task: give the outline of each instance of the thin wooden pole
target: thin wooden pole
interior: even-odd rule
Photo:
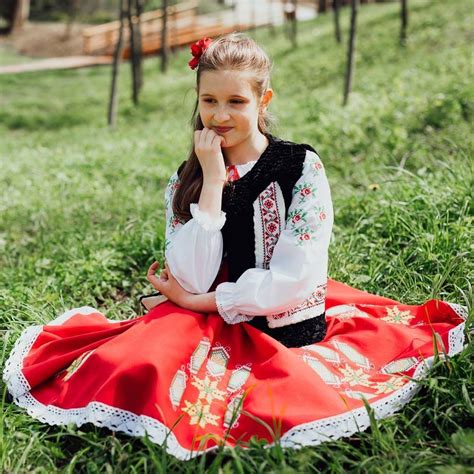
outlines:
[[[141,20],[141,16],[143,12],[143,4],[144,0],[135,0],[135,6],[137,22],[136,35],[136,43],[138,46],[138,53],[139,51],[138,57],[137,76],[138,90],[140,91],[143,85],[143,47],[142,43]]]
[[[407,42],[407,37],[408,15],[408,9],[407,0],[401,0],[401,20],[400,41],[401,46],[405,46]]]
[[[355,66],[355,59],[354,59],[356,39],[357,27],[357,16],[359,4],[359,0],[352,0],[351,5],[351,17],[350,34],[348,46],[347,61],[343,103],[344,107],[347,104],[350,91],[351,91]]]
[[[335,33],[336,40],[339,44],[340,43],[342,42],[342,38],[340,24],[340,14],[339,16],[340,8],[340,0],[333,0],[333,11],[334,15]]]
[[[273,0],[269,0],[268,5],[268,11],[269,15],[268,16],[269,28],[270,36],[275,38],[276,32],[274,24],[274,14],[273,10],[274,8],[274,4]]]
[[[110,96],[108,114],[108,125],[111,127],[115,127],[116,121],[116,116],[118,101],[117,93],[118,85],[118,79],[120,66],[123,50],[123,36],[125,12],[125,0],[119,0],[119,19],[120,17],[119,36],[116,45],[114,56],[112,72],[112,80],[110,92]]]
[[[136,18],[132,11],[133,9],[132,0],[127,0],[127,14],[129,29],[130,53],[131,57],[130,66],[131,64],[132,82],[132,99],[134,104],[138,105],[138,100],[139,95],[138,84],[137,69],[138,65],[138,54],[136,40]]]
[[[168,63],[168,55],[169,57],[168,50],[167,38],[168,18],[168,0],[162,0],[162,8],[163,12],[162,23],[161,46],[161,70],[164,74],[166,72]]]

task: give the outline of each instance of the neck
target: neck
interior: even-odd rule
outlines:
[[[231,147],[227,147],[222,149],[225,160],[227,166],[232,165],[239,165],[244,164],[250,161],[256,161],[261,155],[268,145],[269,142],[266,136],[257,130],[255,134],[251,135],[245,140]]]

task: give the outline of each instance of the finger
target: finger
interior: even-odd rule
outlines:
[[[195,148],[199,145],[201,137],[202,131],[200,130],[195,130],[194,135],[194,144]]]
[[[151,275],[148,277],[148,281],[151,283],[153,287],[161,293],[162,293],[163,281],[164,280],[160,280],[156,275]]]
[[[168,280],[175,280],[175,277],[174,276],[170,270],[166,262],[165,264],[165,271],[167,272]]]
[[[147,273],[149,274],[153,274],[157,271],[156,270],[160,265],[160,263],[156,261],[154,262],[153,262],[149,268]]]
[[[196,150],[201,151],[205,151],[207,147],[207,136],[209,129],[205,128],[201,131],[201,133],[198,140],[195,144],[195,146]]]
[[[224,141],[225,141],[225,138],[223,136],[216,134],[214,135],[212,142],[212,148],[219,148]]]
[[[200,145],[201,147],[205,145],[207,135],[209,131],[210,130],[206,127],[204,127],[201,132],[200,139]]]
[[[209,129],[209,132],[206,137],[206,144],[208,148],[213,148],[213,142],[216,137],[218,134],[213,129]]]
[[[211,134],[211,130],[208,128],[206,128],[202,136],[202,146],[208,148],[209,146],[209,138]]]

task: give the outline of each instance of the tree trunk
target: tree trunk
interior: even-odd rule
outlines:
[[[12,33],[20,29],[28,19],[29,15],[30,7],[30,0],[16,0],[14,7],[12,19],[10,26],[9,32]]]
[[[140,91],[143,85],[143,63],[142,44],[141,21],[141,16],[143,12],[144,0],[135,0],[135,7],[137,20],[136,37],[136,42],[135,42],[138,46],[138,53],[139,51],[138,57],[137,76],[138,90]]]
[[[401,23],[400,38],[400,42],[402,46],[405,46],[407,41],[407,37],[408,15],[408,9],[407,0],[401,0]]]
[[[251,14],[251,18],[249,31],[255,31],[256,27],[256,6],[255,2],[251,2],[250,4]]]
[[[68,16],[64,37],[65,39],[69,39],[71,36],[73,25],[76,20],[78,12],[79,12],[80,4],[80,0],[69,0]]]
[[[127,0],[127,15],[129,27],[129,35],[130,43],[131,59],[130,66],[131,64],[132,82],[132,99],[134,104],[138,106],[139,94],[139,81],[138,77],[139,57],[140,53],[139,50],[140,46],[137,43],[137,34],[136,32],[138,27],[137,22],[137,18],[134,11],[134,4],[133,0]]]
[[[297,25],[296,18],[297,0],[293,0],[289,1],[287,0],[284,5],[285,29],[286,29],[288,38],[291,42],[293,47],[297,47]]]
[[[340,0],[333,0],[334,21],[335,25],[335,33],[336,41],[339,43],[343,42],[342,41],[341,31],[340,26],[340,17],[339,13],[340,9]]]
[[[325,12],[327,9],[327,1],[325,0],[319,0],[318,3],[318,11],[321,12]]]
[[[294,6],[294,15],[292,19],[291,26],[291,37],[293,48],[297,48],[297,20],[296,16],[297,12],[297,0],[292,0],[292,2]]]
[[[351,17],[350,34],[348,47],[346,72],[344,94],[343,105],[347,104],[350,91],[351,91],[355,65],[355,61],[354,59],[356,39],[357,25],[357,15],[359,4],[359,0],[351,0]]]
[[[162,0],[162,8],[163,12],[162,23],[161,46],[161,70],[164,74],[167,69],[169,53],[168,50],[167,38],[168,16],[168,0]]]
[[[109,104],[108,117],[108,123],[110,127],[114,127],[116,122],[117,105],[118,101],[117,94],[119,69],[123,51],[123,40],[124,20],[126,12],[125,9],[125,4],[126,0],[119,0],[119,8],[120,6],[119,14],[120,24],[119,31],[119,35],[114,54],[114,58],[112,72],[112,79]]]
[[[273,9],[274,5],[273,4],[273,0],[269,0],[268,5],[268,14],[269,32],[271,37],[275,37],[276,33],[274,25],[274,16]]]
[[[177,9],[173,8],[168,16],[168,29],[170,32],[171,44],[169,49],[171,54],[175,57],[178,51],[178,47],[177,43],[178,33],[179,33],[177,23],[177,15],[176,10]]]

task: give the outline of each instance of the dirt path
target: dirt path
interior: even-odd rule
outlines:
[[[33,58],[38,57],[58,57],[82,55],[82,30],[90,25],[76,24],[72,27],[70,36],[66,38],[66,23],[55,23],[31,22],[26,24],[22,30],[14,34],[7,36],[0,36],[0,46],[3,46],[18,54]]]
[[[92,66],[111,63],[111,58],[107,57],[83,56],[83,46],[82,31],[92,25],[84,24],[74,24],[68,34],[66,23],[29,22],[18,32],[8,36],[0,36],[0,46],[13,56],[20,55],[18,59],[10,61],[17,64],[0,65],[0,74],[4,74],[45,70],[74,68]],[[237,4],[235,11],[225,11],[221,13],[204,15],[199,17],[199,22],[203,25],[216,22],[216,15],[224,25],[231,25],[237,23],[260,25],[271,22],[276,25],[283,23],[283,9],[280,1],[261,0],[257,2],[246,0],[240,0]],[[298,8],[298,20],[307,20],[317,15],[313,6],[301,4]],[[49,58],[45,59],[27,62],[31,58]],[[7,55],[6,60],[10,62]]]
[[[18,64],[6,66],[0,66],[0,74],[10,74],[48,70],[67,69],[86,67],[101,65],[111,64],[113,60],[111,56],[71,56],[67,57],[63,57],[43,59],[39,59],[35,61],[22,64]]]

